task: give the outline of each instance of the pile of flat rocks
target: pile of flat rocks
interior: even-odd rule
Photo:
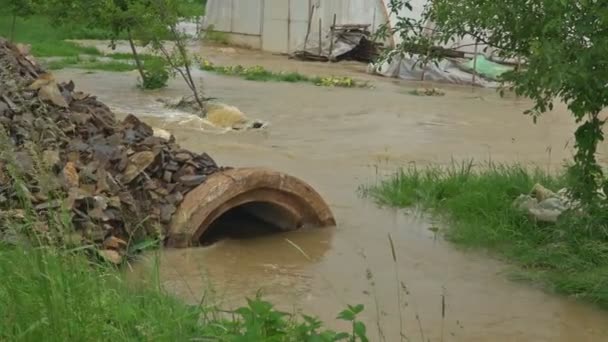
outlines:
[[[173,136],[155,135],[154,129],[131,115],[119,122],[112,111],[93,96],[76,90],[73,82],[57,83],[52,74],[46,72],[29,56],[25,47],[11,44],[0,37],[0,129],[0,199],[1,219],[23,217],[33,212],[37,217],[48,217],[49,213],[63,210],[68,213],[74,230],[71,234],[79,243],[96,245],[103,256],[115,263],[121,262],[128,246],[145,240],[163,239],[167,232],[170,221],[185,194],[205,181],[208,176],[221,170],[209,155],[196,153],[180,148]],[[36,228],[42,232],[52,229],[48,224],[38,224]],[[23,204],[24,195],[28,204]]]

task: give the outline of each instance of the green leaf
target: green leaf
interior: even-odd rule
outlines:
[[[350,334],[344,332],[342,333],[336,334],[333,340],[333,341],[337,341],[346,340],[350,338],[351,337]]]
[[[349,305],[348,306],[349,309],[356,315],[360,313],[364,310],[364,305],[360,304],[359,304],[355,306],[354,307]]]
[[[361,341],[362,342],[367,342],[368,340],[366,333],[366,327],[364,323],[360,322],[355,322],[354,325],[354,330],[355,334]]]
[[[350,310],[345,310],[339,313],[337,318],[342,320],[349,321],[354,321],[355,317],[356,319],[356,314]]]

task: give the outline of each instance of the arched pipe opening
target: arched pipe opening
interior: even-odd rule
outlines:
[[[201,236],[198,241],[200,246],[207,246],[224,239],[247,239],[261,237],[285,231],[294,230],[301,228],[301,223],[299,217],[285,208],[275,204],[267,202],[250,202],[232,208],[226,211],[213,221]]]
[[[335,221],[329,208],[320,196],[308,185],[293,177],[270,170],[256,169],[236,169],[224,171],[210,177],[206,182],[187,194],[173,219],[167,244],[171,247],[186,247],[194,245],[208,245],[224,238],[247,238],[279,232],[299,229],[305,226],[323,227],[335,225]]]

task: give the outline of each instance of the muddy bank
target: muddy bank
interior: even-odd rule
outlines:
[[[426,337],[436,342],[443,335],[445,341],[573,341],[603,341],[608,333],[608,314],[573,300],[545,293],[529,285],[509,281],[510,268],[486,255],[461,251],[438,238],[428,229],[437,224],[417,215],[380,208],[357,196],[356,189],[360,184],[376,181],[378,175],[407,164],[450,163],[452,159],[471,158],[501,162],[518,162],[556,169],[571,155],[571,138],[575,126],[569,114],[561,108],[544,116],[537,126],[520,113],[530,105],[526,100],[499,99],[493,91],[473,91],[469,88],[448,88],[444,97],[423,97],[408,95],[409,88],[382,81],[375,90],[319,88],[301,84],[260,83],[202,73],[209,95],[237,106],[251,117],[271,122],[271,129],[227,134],[208,134],[195,125],[189,116],[176,112],[166,118],[153,101],[160,94],[135,92],[131,75],[100,73],[92,75],[66,70],[60,75],[73,78],[105,99],[114,98],[111,105],[123,111],[143,114],[149,123],[169,129],[186,148],[209,151],[220,163],[238,166],[270,166],[309,180],[330,203],[339,224],[335,230],[277,235],[256,239],[231,239],[208,248],[164,252],[161,256],[161,275],[166,288],[188,301],[197,302],[210,287],[215,289],[216,298],[228,307],[260,288],[284,310],[303,309],[330,321],[345,304],[365,303],[368,330],[375,332],[377,301],[380,320],[389,341],[395,340],[399,327],[395,275],[386,234],[392,233],[399,259],[398,274],[409,290],[409,306],[403,310],[406,330],[413,340],[418,340],[418,313]],[[175,81],[161,95],[174,96],[185,90]],[[441,297],[444,293],[447,305],[445,320],[441,316]],[[605,160],[606,145],[602,145],[599,158]],[[367,269],[372,271],[374,287],[367,278]],[[308,62],[297,66],[305,72]]]

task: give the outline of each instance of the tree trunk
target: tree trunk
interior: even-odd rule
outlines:
[[[14,36],[16,27],[16,23],[17,15],[15,14],[13,14],[11,27],[10,31],[10,35],[9,40],[12,44],[14,41]]]
[[[190,67],[190,61],[188,58],[188,54],[187,49],[184,45],[183,37],[182,37],[174,26],[172,26],[171,30],[174,36],[176,45],[183,61],[186,72],[181,74],[189,85],[193,93],[194,97],[196,101],[199,106],[201,113],[201,117],[205,118],[207,113],[206,108],[203,100],[200,95],[197,89],[196,84],[193,79]]]
[[[135,62],[139,73],[142,79],[142,84],[143,86],[146,82],[146,78],[143,66],[135,46],[130,29],[127,29],[128,37],[129,42]]]

